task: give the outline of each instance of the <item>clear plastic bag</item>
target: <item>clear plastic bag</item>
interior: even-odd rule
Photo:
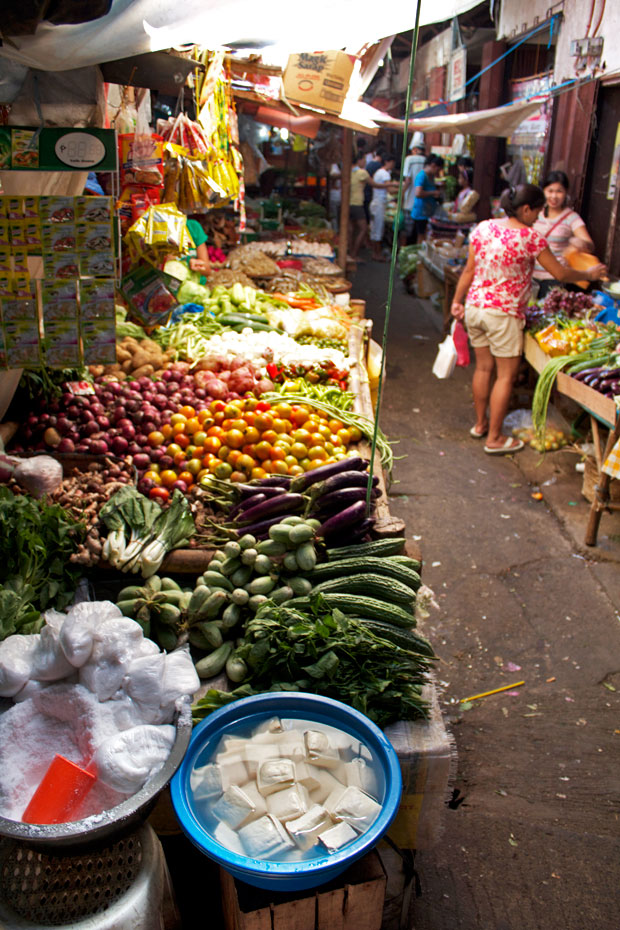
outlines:
[[[439,379],[447,379],[453,375],[457,362],[457,351],[452,333],[451,331],[439,345],[437,354],[432,369],[432,373]]]

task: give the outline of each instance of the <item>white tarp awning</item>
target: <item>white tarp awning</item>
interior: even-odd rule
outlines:
[[[511,136],[523,122],[539,110],[549,98],[545,97],[484,110],[424,118],[409,119],[408,130],[413,131],[468,134],[484,136],[505,137]],[[394,118],[361,102],[357,104],[360,118],[365,109],[367,118],[393,129],[404,131],[405,127],[404,120]]]
[[[387,6],[378,13],[376,0],[315,0],[310,8],[292,5],[289,0],[191,0],[113,0],[110,12],[105,16],[83,24],[53,26],[43,22],[33,36],[6,38],[0,52],[0,73],[2,55],[29,67],[45,70],[68,70],[187,44],[195,44],[210,48],[222,46],[245,48],[275,47],[292,51],[312,51],[364,46],[370,39],[379,39],[412,29],[415,23],[416,3],[397,3]],[[478,5],[481,0],[422,0],[420,25],[445,21]]]

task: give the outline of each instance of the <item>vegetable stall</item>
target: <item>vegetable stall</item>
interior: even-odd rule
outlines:
[[[234,702],[271,692],[313,695],[343,704],[382,728],[393,728],[392,747],[406,773],[416,770],[420,753],[412,749],[416,728],[432,728],[436,753],[434,798],[444,794],[450,754],[432,686],[435,650],[418,628],[434,596],[422,583],[420,554],[405,543],[404,524],[391,516],[386,497],[394,458],[390,442],[376,426],[366,363],[371,328],[354,302],[328,242],[267,238],[214,253],[207,275],[195,265],[187,214],[201,216],[208,186],[211,206],[240,205],[240,159],[227,107],[206,120],[179,119],[146,138],[119,136],[119,196],[0,196],[0,233],[6,237],[2,285],[2,366],[23,372],[0,431],[0,514],[3,530],[0,582],[0,694],[6,705],[0,719],[3,746],[17,740],[19,752],[1,748],[0,823],[61,824],[70,831],[104,812],[113,813],[153,784],[162,788],[171,758],[179,765],[190,714],[195,724]],[[362,834],[348,808],[327,803],[336,788],[368,806],[368,827],[381,807],[381,779],[372,788],[359,740],[344,744],[339,756],[321,734],[325,750],[308,760],[321,774],[295,786],[298,815],[314,814],[313,826],[286,833],[286,815],[262,799],[259,762],[247,762],[260,797],[251,808],[288,846],[316,847],[335,855]],[[79,768],[82,787],[63,808],[50,802],[48,765],[55,753]],[[232,781],[220,783],[221,829],[231,830],[231,848],[243,838],[226,805],[245,788],[245,760]],[[414,846],[417,824],[405,805],[395,827],[401,846]],[[77,732],[61,706],[68,701],[85,730]],[[18,788],[10,774],[19,762],[30,773]],[[226,99],[225,81],[218,70],[210,76]],[[253,831],[244,852],[262,847]],[[302,765],[298,747],[286,763]],[[47,806],[32,800],[47,788]]]

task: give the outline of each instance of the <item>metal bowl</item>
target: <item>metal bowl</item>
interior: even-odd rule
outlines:
[[[111,842],[129,829],[133,828],[146,819],[154,806],[160,792],[165,788],[180,765],[190,742],[192,727],[190,704],[188,699],[176,718],[176,737],[169,756],[161,770],[138,791],[124,802],[108,810],[81,820],[58,824],[40,825],[17,822],[0,816],[0,836],[35,847],[47,847],[51,849],[67,851],[78,846]]]

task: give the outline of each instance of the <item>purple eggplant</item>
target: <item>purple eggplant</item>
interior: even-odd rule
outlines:
[[[591,376],[600,374],[603,369],[599,367],[595,367],[591,368],[583,369],[573,373],[571,373],[571,377],[579,381],[585,381],[585,379]]]
[[[330,536],[328,541],[330,548],[334,548],[343,547],[363,541],[374,525],[375,522],[373,518],[367,518],[347,531],[346,534]]]
[[[267,500],[269,498],[264,494],[257,494],[243,499],[237,504],[229,510],[228,514],[230,518],[235,518],[238,514],[242,514],[245,510],[249,509]]]
[[[368,466],[368,462],[359,456],[347,457],[338,461],[321,466],[293,479],[290,486],[290,490],[294,492],[302,492],[312,485],[346,471],[365,471]]]
[[[326,520],[317,532],[317,537],[330,537],[346,533],[357,524],[366,518],[366,506],[365,501],[358,501]]]
[[[369,476],[367,472],[359,471],[345,471],[331,477],[313,486],[312,485],[311,496],[322,496],[342,488],[361,487],[367,487]],[[379,482],[379,478],[375,473],[372,480],[375,487]]]
[[[261,479],[257,479],[256,486],[262,489],[270,487],[288,487],[293,479],[288,475],[274,475]]]
[[[237,522],[247,524],[270,518],[277,515],[288,515],[299,512],[304,504],[304,497],[300,494],[286,493],[278,496],[270,498],[244,511],[240,518]]]
[[[336,508],[342,510],[349,506],[357,501],[366,501],[367,489],[363,487],[356,488],[343,488],[321,497],[320,499],[315,502],[315,506],[319,513],[332,511]],[[371,491],[371,499],[373,500],[381,494],[376,488]]]
[[[274,497],[287,492],[287,488],[283,485],[279,486],[268,486],[262,487],[258,485],[254,486],[252,485],[240,484],[235,487],[240,491],[242,499],[251,499],[259,495],[263,495],[265,497]]]

